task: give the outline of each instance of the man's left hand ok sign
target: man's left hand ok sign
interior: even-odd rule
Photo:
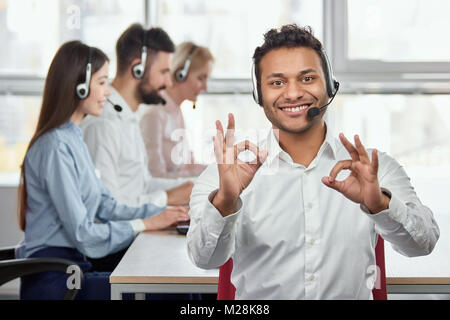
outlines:
[[[379,186],[377,175],[378,169],[378,156],[376,148],[372,152],[372,163],[367,153],[358,136],[355,134],[355,147],[348,141],[342,133],[339,136],[340,140],[351,156],[351,160],[343,160],[338,162],[331,171],[329,177],[322,177],[322,182],[327,186],[340,192],[349,199],[357,203],[365,205],[373,215],[389,207],[389,198],[383,194]],[[337,181],[336,177],[342,169],[347,169],[352,172],[344,181]]]

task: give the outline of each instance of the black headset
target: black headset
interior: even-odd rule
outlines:
[[[327,93],[330,98],[334,98],[339,88],[339,82],[335,78],[332,69],[331,64],[325,51],[321,50],[319,54],[324,67],[324,72],[325,76],[326,86]],[[261,106],[263,106],[263,103],[261,95],[261,91],[259,83],[256,74],[255,66],[255,62],[253,60],[252,69],[252,74],[253,96],[255,102]]]
[[[142,79],[143,75],[144,77],[146,63],[147,61],[147,48],[145,44],[145,40],[146,32],[144,28],[143,30],[142,44],[141,57],[141,61],[137,64],[135,64],[132,68],[132,72],[133,76],[137,79]]]
[[[82,100],[87,98],[89,96],[90,90],[90,84],[92,69],[92,65],[91,61],[92,57],[92,47],[87,47],[89,48],[88,61],[86,68],[85,82],[79,83],[76,87],[76,93],[78,97],[78,98]]]
[[[184,64],[182,68],[178,69],[175,73],[175,78],[177,82],[182,82],[186,81],[191,63],[192,59],[192,56],[197,47],[195,44],[194,44],[189,51],[188,55]]]

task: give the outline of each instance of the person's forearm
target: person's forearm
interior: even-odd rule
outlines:
[[[224,218],[225,217],[238,211],[239,198],[236,198],[236,199],[224,196],[219,189],[219,190],[214,197],[212,203],[221,214]]]

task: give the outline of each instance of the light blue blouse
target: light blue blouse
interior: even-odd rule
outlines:
[[[93,258],[99,258],[119,251],[130,245],[135,235],[130,221],[155,215],[164,209],[150,204],[146,204],[140,207],[132,207],[120,204],[114,199],[95,174],[95,169],[83,139],[81,130],[74,122],[68,121],[59,127],[51,130],[39,137],[26,154],[25,163],[25,174],[27,190],[27,205],[25,238],[17,253],[18,256],[27,257],[41,249],[52,246],[75,248],[84,255]]]

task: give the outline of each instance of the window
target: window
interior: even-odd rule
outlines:
[[[130,0],[126,1],[114,0],[87,1],[67,0],[62,1],[46,0],[15,0],[13,1],[1,1],[0,6],[0,42],[2,46],[0,53],[0,74],[5,75],[37,76],[42,77],[46,75],[50,62],[59,46],[66,41],[77,39],[104,50],[111,59],[111,74],[114,74],[115,66],[115,43],[119,35],[133,22],[144,22],[144,0]]]
[[[291,23],[296,23],[300,25],[310,25],[318,38],[323,38],[322,15],[322,1],[314,0],[285,0],[281,1],[261,0],[231,0],[227,1],[217,0],[204,1],[200,0],[160,0],[155,7],[156,13],[156,21],[151,22],[166,29],[176,44],[185,41],[193,41],[201,45],[209,47],[215,58],[215,63],[212,75],[213,78],[242,78],[246,79],[250,78],[251,62],[254,49],[263,42],[263,33],[272,28]]]
[[[119,35],[133,22],[144,22],[146,8],[144,0],[130,0],[126,1],[116,0],[85,1],[69,0],[58,1],[50,0],[15,0],[13,1],[0,1],[0,42],[2,46],[0,53],[0,165],[0,183],[13,184],[17,183],[17,175],[27,146],[36,125],[40,107],[44,79],[52,59],[60,45],[67,41],[77,39],[103,50],[110,57],[110,75],[115,74],[115,44]]]
[[[443,0],[400,0],[396,1],[376,0],[359,1],[355,0],[338,0],[329,2],[332,12],[333,27],[332,32],[334,65],[336,73],[341,73],[344,78],[351,75],[380,82],[391,81],[415,81],[420,84],[425,81],[450,80],[450,42],[445,35],[444,30],[450,29],[450,22],[446,14],[450,7],[450,2]]]
[[[18,172],[29,141],[34,131],[38,118],[41,98],[39,97],[8,95],[0,96],[0,172],[9,173]]]
[[[399,0],[395,1],[383,0],[368,0],[364,1],[348,0],[348,59],[353,60],[376,60],[388,62],[450,62],[450,43],[438,30],[448,30],[450,23],[448,19],[448,13],[450,9],[450,2],[443,0]]]

